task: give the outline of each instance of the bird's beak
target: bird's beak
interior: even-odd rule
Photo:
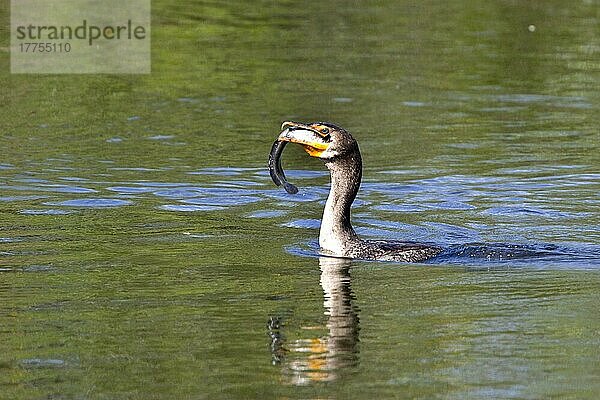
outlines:
[[[301,144],[309,155],[313,157],[321,157],[324,152],[328,149],[330,143],[326,142],[322,135],[315,129],[308,125],[291,121],[287,121],[282,124],[281,128],[282,130],[277,140],[280,141],[284,141]]]

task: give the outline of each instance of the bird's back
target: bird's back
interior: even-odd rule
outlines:
[[[351,251],[350,257],[355,258],[369,260],[395,261],[406,262],[421,262],[436,256],[442,252],[442,248],[428,244],[409,242],[370,240],[366,241],[362,240],[360,244],[354,247]]]

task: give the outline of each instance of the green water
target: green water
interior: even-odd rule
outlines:
[[[184,399],[249,398],[596,399],[600,390],[600,157],[600,4],[594,0],[528,2],[502,1],[342,2],[152,2],[152,75],[9,75],[8,42],[9,7],[0,4],[0,350],[0,399]],[[267,154],[283,120],[326,120],[345,126],[359,141],[365,164],[364,183],[354,210],[354,222],[362,236],[433,241],[444,247],[474,243],[509,243],[552,249],[552,257],[458,257],[423,265],[318,259],[315,244],[327,182],[321,163],[289,145],[283,165],[301,191],[295,198],[274,187],[265,169]]]

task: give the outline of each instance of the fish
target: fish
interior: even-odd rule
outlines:
[[[288,142],[284,141],[276,140],[273,144],[270,152],[268,160],[268,164],[270,175],[274,183],[278,186],[283,186],[287,193],[292,194],[298,193],[298,188],[294,185],[288,182],[286,178],[285,174],[281,165],[281,156],[285,147]]]

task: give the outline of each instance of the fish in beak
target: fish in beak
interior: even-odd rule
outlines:
[[[283,186],[288,193],[293,194],[298,193],[298,188],[287,181],[285,174],[281,165],[281,156],[287,143],[296,143],[301,144],[307,153],[313,157],[321,157],[324,152],[329,148],[328,135],[325,135],[313,126],[295,122],[287,121],[282,124],[280,133],[277,139],[273,144],[269,157],[268,165],[270,174],[273,181],[277,186]]]
[[[288,182],[287,181],[285,174],[281,165],[281,155],[285,147],[289,142],[276,140],[273,144],[269,155],[268,164],[270,175],[274,183],[278,186],[283,186],[286,191],[290,194],[295,194],[298,192],[298,188],[294,185]]]

